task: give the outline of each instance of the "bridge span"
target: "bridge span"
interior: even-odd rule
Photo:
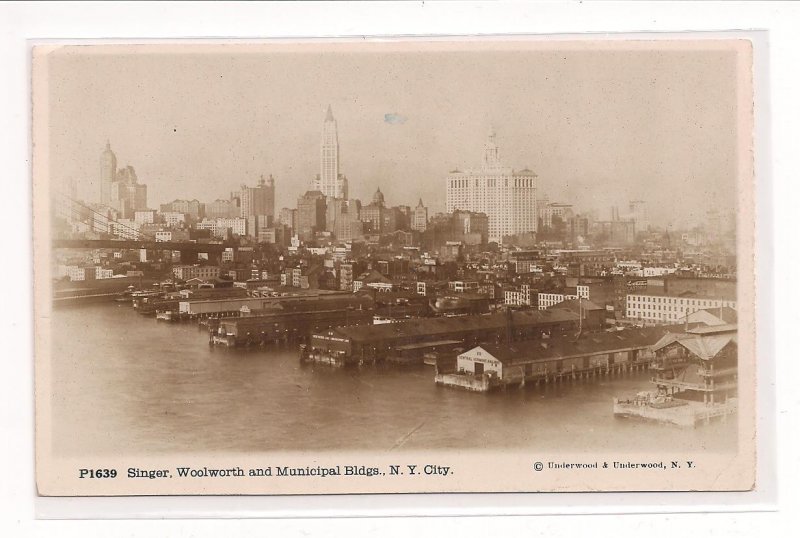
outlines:
[[[220,253],[227,248],[238,248],[237,244],[224,242],[220,243],[207,243],[166,241],[142,240],[85,239],[57,239],[52,242],[53,248],[60,249],[97,249],[166,250],[196,253]]]

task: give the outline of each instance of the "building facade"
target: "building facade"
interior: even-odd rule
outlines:
[[[203,218],[205,215],[205,204],[202,203],[195,199],[189,200],[178,199],[166,204],[161,204],[160,211],[163,213],[169,212],[182,213],[195,220]]]
[[[471,169],[463,172],[458,170],[452,171],[447,178],[447,212],[462,210],[484,213],[488,216],[489,234],[489,241],[501,242],[504,237],[537,231],[536,202],[536,189],[537,177],[535,173],[527,169],[517,171],[502,165],[495,134],[492,130],[485,145],[482,166],[477,169]]]
[[[138,224],[152,224],[156,222],[157,218],[157,210],[139,210],[134,212],[134,221]]]
[[[504,291],[504,304],[511,306],[532,306],[532,295],[530,285],[524,284],[517,288]]]
[[[106,146],[100,157],[100,204],[114,208],[122,218],[133,219],[136,211],[147,209],[147,186],[138,182],[135,171],[132,166],[127,166],[121,169],[117,169],[117,158],[110,146],[108,140]]]
[[[271,174],[266,181],[262,174],[256,187],[241,186],[239,216],[246,218],[254,216],[261,217],[265,220],[267,225],[271,225],[275,215],[275,180]]]
[[[569,221],[573,214],[573,207],[571,204],[557,203],[548,203],[541,206],[542,211],[539,220],[543,227],[548,228],[554,228],[554,217],[556,222],[565,223]]]
[[[650,225],[647,206],[647,202],[640,200],[635,200],[629,202],[629,213],[628,218],[634,222],[636,232],[646,232],[649,228]]]
[[[176,279],[185,281],[193,278],[204,279],[210,279],[217,278],[220,274],[220,268],[217,266],[198,266],[182,265],[173,267],[173,274]]]
[[[282,208],[279,214],[279,219],[280,223],[288,228],[292,234],[296,234],[297,224],[297,209],[289,208]]]
[[[329,104],[323,125],[321,147],[320,173],[315,181],[314,190],[319,190],[327,197],[348,199],[348,191],[347,178],[340,173],[338,133],[337,123],[332,113],[332,109]]]
[[[316,232],[324,230],[326,221],[326,204],[325,195],[319,191],[308,191],[298,199],[297,206],[297,227],[295,234],[304,240],[308,240],[312,238]]]
[[[209,230],[210,234],[217,238],[223,238],[227,237],[229,233],[233,235],[237,235],[243,237],[247,235],[247,219],[237,217],[235,218],[227,218],[205,219],[195,224],[195,229],[200,230]]]
[[[360,213],[360,219],[364,226],[364,231],[375,233],[382,233],[390,231],[385,229],[385,225],[391,223],[387,221],[388,211],[385,205],[385,198],[379,187],[373,196],[372,202],[362,207]]]
[[[573,295],[569,295],[561,293],[538,293],[538,298],[537,302],[539,310],[544,310],[555,305],[560,303],[568,299],[577,298]]]
[[[462,242],[467,245],[487,244],[490,234],[490,224],[488,216],[483,213],[468,211],[454,211],[452,214],[452,240]]]
[[[413,210],[411,218],[411,229],[414,230],[423,232],[427,229],[428,215],[428,208],[424,206],[421,198],[420,198],[417,206]]]
[[[230,200],[218,199],[210,203],[206,204],[205,216],[210,219],[223,218],[232,218],[240,216],[240,209],[236,204],[235,199]]]
[[[736,310],[736,301],[729,297],[718,297],[702,296],[692,293],[686,293],[679,295],[669,295],[641,292],[627,295],[626,313],[628,318],[640,321],[662,323],[680,323],[688,320],[688,316],[700,310],[729,307]]]
[[[110,146],[110,141],[107,141],[106,146],[100,157],[100,202],[105,205],[110,205],[111,199],[111,185],[115,181],[117,161],[116,157]]]

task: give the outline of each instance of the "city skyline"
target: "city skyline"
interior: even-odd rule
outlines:
[[[75,457],[124,457],[118,491],[145,495],[155,481],[139,479],[161,472],[164,485],[191,490],[194,476],[219,477],[226,454],[248,459],[224,468],[248,480],[252,491],[275,493],[290,483],[268,477],[299,476],[298,494],[312,484],[355,487],[332,476],[388,477],[374,490],[389,493],[425,485],[412,466],[448,477],[450,453],[468,459],[454,474],[491,485],[498,468],[482,466],[489,450],[515,466],[500,490],[528,491],[539,470],[551,475],[565,454],[637,462],[630,454],[651,455],[653,469],[670,467],[663,448],[692,455],[713,488],[752,487],[751,475],[720,484],[718,470],[753,451],[753,436],[741,426],[755,424],[753,381],[754,259],[751,123],[750,50],[744,41],[660,45],[644,41],[535,42],[450,42],[363,43],[134,47],[34,47],[32,70],[35,292],[37,392],[37,486],[48,495],[86,486],[75,469],[113,469],[102,460],[76,464]],[[393,457],[437,454],[399,471]],[[658,470],[635,488],[659,489],[665,476]],[[77,201],[76,177],[97,203]],[[350,466],[350,454],[388,459]],[[145,459],[151,454],[181,460],[157,465]],[[455,483],[431,482],[430,491],[450,491]]]
[[[453,52],[431,53],[423,63],[413,55],[394,52],[339,55],[329,58],[310,47],[302,52],[198,56],[131,54],[73,54],[69,46],[53,54],[53,89],[59,92],[59,103],[51,103],[54,128],[51,139],[53,181],[77,180],[80,197],[97,189],[96,153],[110,139],[121,164],[133,164],[142,183],[149,185],[151,205],[183,197],[208,202],[224,197],[242,183],[254,184],[261,175],[274,175],[276,182],[276,207],[290,207],[320,171],[320,127],[329,103],[336,112],[340,168],[348,173],[350,197],[368,200],[379,186],[390,204],[413,205],[420,195],[433,212],[444,211],[447,172],[477,166],[488,126],[495,126],[506,163],[516,169],[529,168],[538,175],[538,190],[552,201],[571,203],[580,211],[595,210],[604,219],[610,207],[639,199],[650,202],[652,224],[663,227],[670,219],[700,222],[709,207],[732,207],[736,135],[733,96],[725,89],[734,83],[734,56],[720,51],[667,52],[607,51],[487,51],[469,56],[472,62]],[[690,189],[697,196],[678,200],[669,194],[676,189]],[[352,68],[354,61],[365,70],[349,69],[347,78],[336,74],[344,61]],[[202,81],[206,82],[181,99],[181,89]],[[323,77],[325,89],[307,83],[314,77]],[[453,87],[449,81],[461,79],[477,83]],[[106,129],[96,132],[101,117]],[[280,71],[285,77],[269,78]]]

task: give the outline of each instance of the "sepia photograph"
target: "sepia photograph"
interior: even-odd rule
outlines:
[[[45,44],[32,47],[37,482],[40,495],[64,495],[751,490],[755,483],[756,401],[752,47],[745,39],[483,39]]]

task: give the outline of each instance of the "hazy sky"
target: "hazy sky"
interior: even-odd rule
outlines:
[[[319,146],[325,110],[329,103],[338,122],[341,171],[348,176],[351,196],[369,200],[378,185],[389,203],[415,205],[420,196],[433,212],[445,209],[445,177],[450,169],[478,166],[489,126],[496,128],[503,163],[518,169],[529,167],[539,175],[539,191],[554,201],[573,202],[579,210],[597,209],[599,218],[609,218],[611,204],[618,204],[622,214],[630,199],[648,200],[652,220],[661,226],[671,219],[694,219],[711,207],[731,208],[735,202],[736,154],[736,55],[732,51],[561,50],[435,50],[404,52],[377,44],[341,47],[184,49],[158,52],[151,48],[130,49],[69,47],[50,53],[49,70],[51,174],[54,182],[76,179],[82,198],[99,199],[99,156],[109,138],[120,167],[133,164],[140,181],[147,184],[150,207],[177,198],[195,198],[207,202],[226,197],[243,183],[254,185],[260,174],[276,177],[277,207],[292,206],[319,169]],[[400,121],[387,121],[386,114],[394,114]]]

